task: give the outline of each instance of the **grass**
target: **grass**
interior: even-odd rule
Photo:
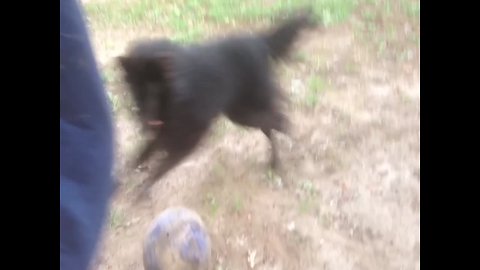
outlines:
[[[411,18],[419,18],[420,16],[420,1],[410,0],[405,0],[400,2],[403,9],[407,16],[408,16]]]
[[[297,193],[300,194],[300,199],[299,206],[298,204],[300,214],[311,214],[318,209],[317,201],[318,193],[314,186],[312,182],[308,180],[303,180],[305,181],[300,182],[297,188]]]
[[[238,194],[236,197],[235,195],[232,204],[232,206],[233,212],[237,214],[241,214],[241,213],[244,209],[244,204],[243,200],[240,195],[239,197]]]
[[[364,5],[361,14],[363,18],[366,22],[372,22],[376,19],[381,19],[379,18],[388,19],[394,17],[398,17],[398,15],[405,16],[411,20],[415,20],[419,18],[420,14],[420,1],[414,0],[363,0]]]
[[[365,21],[369,22],[373,22],[375,19],[377,15],[375,11],[369,9],[367,10],[363,10],[362,12],[362,16]]]
[[[117,80],[117,74],[111,69],[103,69],[102,72],[102,78],[103,82],[108,84],[113,83]]]
[[[277,188],[279,188],[283,187],[283,181],[282,179],[273,169],[269,168],[266,173],[265,177],[268,183],[268,184],[272,185]]]
[[[120,99],[118,96],[118,95],[111,93],[113,92],[107,91],[108,99],[110,103],[111,109],[112,107],[113,112],[117,112],[120,108],[121,104]]]
[[[314,187],[312,182],[308,180],[305,180],[299,184],[299,189],[308,196],[314,196],[316,195],[316,191]]]
[[[308,91],[306,95],[306,105],[311,108],[315,107],[318,102],[320,95],[325,89],[326,84],[324,80],[320,77],[318,76],[314,76],[310,78],[309,82]]]
[[[295,52],[293,56],[293,60],[300,62],[307,62],[308,60],[308,55],[305,54],[307,53],[301,52]]]
[[[210,0],[209,3],[210,8],[209,16],[218,22],[224,23],[249,22],[255,22],[274,18],[279,14],[307,6],[311,6],[315,14],[322,17],[326,25],[340,22],[347,18],[355,6],[357,1],[353,0],[315,0],[311,1],[297,0],[287,0],[271,1],[271,4],[261,3],[257,0]],[[232,8],[233,5],[237,8]]]
[[[405,49],[414,45],[418,47],[419,39],[419,28],[418,30],[420,11],[420,2],[416,0],[363,0],[364,5],[361,6],[360,11],[361,17],[363,22],[359,25],[363,28],[361,36],[367,43],[372,45],[378,58],[388,58],[397,61],[403,61],[409,58],[403,53]],[[410,27],[407,32],[405,26]]]
[[[230,28],[244,25],[244,28],[251,29],[250,25],[267,25],[277,18],[300,8],[310,6],[315,14],[322,19],[323,23],[327,26],[343,22],[347,19],[361,0],[278,0],[274,1],[242,0],[179,0],[175,1],[159,0],[92,0],[84,5],[88,20],[92,28],[99,32],[106,31],[130,31],[150,29],[154,32],[162,33],[175,41],[186,43],[201,39],[213,31],[218,31],[222,28]],[[318,101],[318,94],[324,86],[323,81],[314,77],[310,82],[310,87],[306,98],[308,106],[314,106]],[[106,68],[102,71],[104,82],[108,85],[115,83],[118,79],[115,73]],[[109,98],[113,112],[118,112],[124,101],[118,96],[110,93]],[[217,126],[215,133],[221,138],[230,128],[230,124],[222,120]],[[297,55],[299,61],[305,62],[310,57],[301,53]]]
[[[123,212],[117,209],[112,209],[111,213],[110,211],[110,215],[109,222],[110,228],[115,229],[119,228],[119,227],[123,226],[125,220],[125,216]]]
[[[206,204],[208,205],[209,209],[210,215],[214,217],[217,215],[219,208],[219,204],[216,198],[212,193],[208,193],[206,197]]]
[[[358,72],[358,68],[357,64],[353,61],[349,61],[345,63],[345,71],[351,74]]]
[[[269,1],[247,0],[180,0],[176,1],[156,0],[105,0],[103,1],[92,1],[85,4],[85,10],[93,27],[103,29],[149,28],[160,29],[167,29],[173,34],[170,38],[182,42],[187,42],[199,39],[212,29],[225,25],[235,26],[239,24],[263,23],[269,23],[276,17],[287,12],[308,6],[312,7],[315,14],[321,18],[326,26],[341,22],[347,19],[356,6],[359,0],[285,0]]]
[[[223,186],[225,177],[228,173],[224,165],[220,162],[215,162],[212,167],[211,174],[211,178],[215,183],[212,189],[207,192],[203,200],[203,203],[209,213],[211,217],[215,218],[217,215],[221,207],[220,203],[222,197],[221,194],[221,190],[219,193],[217,188],[221,188]]]

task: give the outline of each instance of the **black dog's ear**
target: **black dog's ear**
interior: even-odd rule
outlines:
[[[139,66],[135,63],[136,61],[132,57],[124,56],[120,56],[116,59],[119,64],[125,71],[129,72],[136,69],[136,66]]]

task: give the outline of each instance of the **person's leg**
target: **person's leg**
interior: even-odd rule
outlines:
[[[109,199],[112,193],[113,141],[112,124],[108,104],[93,54],[82,14],[76,0],[60,0],[60,270],[87,270],[95,251],[105,217],[107,212]]]

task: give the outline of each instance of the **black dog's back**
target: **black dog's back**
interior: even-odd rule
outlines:
[[[282,97],[273,80],[270,59],[278,60],[286,56],[301,31],[305,28],[315,25],[309,13],[304,13],[285,22],[273,30],[262,34],[242,35],[232,36],[226,39],[188,48],[186,53],[193,58],[184,62],[192,72],[190,76],[197,79],[194,84],[201,87],[197,90],[199,95],[210,96],[212,103],[223,103],[218,106],[223,107],[222,111],[228,113],[240,109],[236,107],[246,107],[259,110],[275,105]],[[197,61],[197,67],[190,66]],[[210,93],[205,95],[201,93]]]
[[[241,125],[260,129],[269,138],[272,148],[272,166],[276,166],[277,162],[276,146],[272,136],[273,129],[284,133],[288,122],[280,106],[282,95],[272,76],[270,59],[277,60],[286,56],[301,30],[312,25],[310,14],[303,14],[287,21],[272,31],[261,34],[231,36],[225,39],[202,44],[183,47],[166,40],[141,42],[133,47],[129,55],[120,59],[138,106],[143,115],[154,116],[163,123],[162,127],[155,129],[156,138],[144,149],[137,164],[146,160],[157,147],[167,151],[168,156],[164,163],[160,165],[149,179],[147,187],[176,165],[194,149],[215,117],[223,113],[234,122]],[[150,119],[141,119],[146,123]]]

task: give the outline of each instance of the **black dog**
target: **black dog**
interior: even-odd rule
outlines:
[[[145,129],[153,133],[154,137],[145,147],[136,161],[135,166],[141,165],[157,150],[165,150],[169,156],[159,165],[145,182],[147,190],[159,178],[175,166],[193,150],[216,117],[223,113],[232,121],[241,125],[261,129],[271,142],[272,151],[271,164],[275,168],[278,162],[276,146],[272,136],[272,131],[286,132],[289,123],[281,109],[282,94],[273,79],[270,59],[277,60],[286,56],[301,30],[314,24],[308,14],[303,14],[288,20],[271,32],[261,34],[232,36],[225,39],[205,44],[183,47],[167,40],[147,41],[139,42],[131,48],[127,56],[122,56],[118,59],[125,73],[125,78],[139,110],[139,115]]]

